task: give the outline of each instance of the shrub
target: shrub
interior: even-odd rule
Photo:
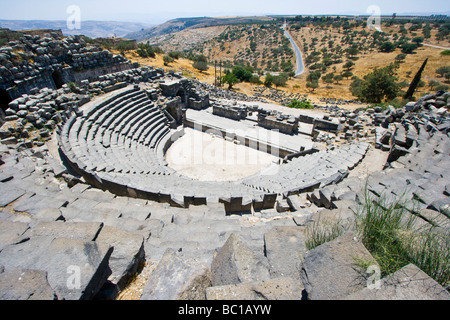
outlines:
[[[164,55],[163,58],[164,65],[166,66],[172,62],[174,61],[174,59],[168,55]]]
[[[149,58],[147,57],[154,58],[155,58],[155,51],[151,45],[147,44],[140,43],[139,45],[138,43],[138,48],[136,52],[140,57],[145,58]]]
[[[287,81],[289,78],[288,74],[284,72],[283,72],[278,76],[274,76],[273,79],[273,85],[274,83],[276,87],[282,86],[283,87],[285,86]]]
[[[168,55],[174,59],[176,60],[183,56],[183,53],[182,53],[178,51],[171,51],[167,53],[169,54]]]
[[[136,45],[136,41],[134,40],[121,40],[116,44],[115,49],[119,51],[123,54],[128,51],[135,50],[137,46]]]
[[[300,100],[293,99],[287,106],[287,107],[301,109],[314,109],[314,107],[310,102],[305,99]]]

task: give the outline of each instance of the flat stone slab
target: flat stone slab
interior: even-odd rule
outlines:
[[[379,287],[375,287],[371,289],[365,288],[346,297],[345,300],[450,300],[450,293],[438,283],[419,268],[413,264],[409,264],[392,274],[380,280]]]
[[[202,263],[191,258],[187,258],[181,253],[171,249],[167,249],[157,267],[152,273],[144,289],[141,300],[204,300],[206,296],[206,288],[211,286],[211,273],[207,266]]]
[[[57,238],[79,239],[80,240],[91,241],[95,240],[95,239],[102,228],[104,224],[96,222],[72,222],[52,221],[50,222],[41,222],[30,229],[24,234],[24,237],[38,237],[43,236]]]
[[[5,271],[10,271],[20,269],[40,270],[47,273],[48,282],[57,295],[58,299],[77,300],[92,299],[104,284],[111,272],[108,263],[113,247],[108,246],[91,241],[85,241],[77,239],[58,238],[56,239],[50,236],[37,236],[21,243],[8,246],[0,252],[0,263],[5,267]]]
[[[207,300],[302,300],[303,285],[301,281],[290,278],[277,278],[275,279],[261,281],[222,286],[210,287],[206,289],[206,296]]]
[[[5,247],[11,244],[16,243],[20,241],[21,237],[30,226],[26,223],[20,222],[4,221],[0,221],[0,251]]]
[[[362,260],[365,264],[369,263],[377,265],[373,257],[356,237],[353,233],[349,232],[331,241],[323,244],[313,249],[305,256],[301,273],[301,278],[308,294],[308,299],[313,300],[336,300],[347,296],[364,288],[367,284],[367,277],[366,270],[362,270],[358,265]]]
[[[23,190],[18,188],[11,187],[4,183],[0,183],[0,207],[4,207],[16,200],[22,196],[27,192]]]
[[[0,300],[55,300],[56,298],[54,291],[49,284],[47,278],[47,274],[45,271],[33,270],[13,270],[0,273]]]

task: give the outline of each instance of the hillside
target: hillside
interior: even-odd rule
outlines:
[[[61,30],[65,36],[76,35],[82,34],[91,38],[106,37],[123,37],[127,34],[150,27],[150,24],[128,22],[108,21],[81,21],[81,29],[77,30],[69,30],[67,27],[67,22],[64,20],[57,21],[37,20],[0,20],[0,27],[18,31],[40,29],[46,29]]]
[[[206,41],[211,40],[220,35],[229,26],[212,26],[214,27],[191,28],[183,30],[178,32],[157,36],[143,41],[149,43],[150,45],[159,47],[165,51],[178,51],[182,52],[188,50],[188,51],[192,49],[198,45],[200,45]]]
[[[380,68],[398,61],[397,77],[400,84],[406,90],[424,60],[428,58],[428,62],[422,77],[425,85],[418,88],[417,94],[430,92],[440,85],[445,87],[449,83],[435,72],[438,68],[450,65],[449,56],[441,56],[442,48],[450,47],[448,35],[448,25],[441,21],[405,19],[383,21],[383,33],[374,32],[367,29],[364,20],[346,19],[323,19],[309,18],[298,21],[294,17],[288,24],[288,29],[302,51],[307,72],[297,78],[291,78],[285,87],[277,88],[290,93],[307,94],[310,101],[320,101],[328,98],[350,100],[356,99],[350,91],[350,85],[354,76],[362,78],[376,68]],[[211,61],[220,60],[224,66],[231,68],[234,64],[248,65],[264,79],[264,74],[268,72],[275,74],[284,71],[289,72],[295,59],[289,43],[283,34],[278,20],[270,23],[248,24],[209,27],[182,31],[154,39],[151,43],[162,47],[166,52],[174,50],[183,51],[188,55],[204,54]],[[320,71],[322,78],[317,89],[312,90],[306,87],[307,77],[312,71]],[[423,37],[425,45],[421,45],[407,54],[403,53],[403,45],[412,43],[415,37]],[[235,90],[251,92],[254,85],[247,83],[241,83],[234,86]],[[325,82],[324,76],[331,73],[333,77],[343,75],[342,79],[338,78],[330,82]],[[392,42],[393,48],[386,50],[381,46],[386,42]],[[429,87],[429,81],[435,81],[439,84]],[[346,65],[349,61],[354,64],[350,66]],[[433,48],[427,44],[439,46]]]
[[[139,42],[147,41],[154,37],[160,36],[177,32],[187,29],[198,28],[213,26],[237,24],[271,21],[274,19],[272,18],[263,16],[259,17],[256,16],[252,17],[203,17],[181,18],[170,20],[162,24],[136,32],[130,33],[125,36],[126,38],[133,39]]]

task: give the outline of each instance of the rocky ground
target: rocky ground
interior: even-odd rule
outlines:
[[[415,201],[416,206],[406,208],[409,214],[415,214],[417,226],[426,226],[445,235],[450,225],[448,172],[450,147],[448,110],[450,93],[441,92],[423,97],[400,108],[358,110],[352,111],[331,107],[324,109],[326,121],[341,125],[337,133],[321,132],[314,138],[325,147],[318,153],[286,161],[289,165],[304,164],[310,159],[320,160],[331,154],[337,156],[338,162],[327,157],[327,166],[343,166],[339,173],[314,184],[315,189],[297,193],[278,194],[274,208],[253,211],[249,213],[228,215],[222,203],[178,208],[148,200],[125,197],[91,187],[84,179],[62,164],[50,142],[52,129],[45,133],[39,127],[39,119],[54,119],[65,94],[64,89],[60,92],[41,91],[23,100],[13,102],[7,123],[16,125],[2,127],[0,150],[0,290],[2,299],[301,299],[408,299],[413,298],[448,299],[450,294],[445,289],[416,266],[411,264],[383,278],[381,289],[373,291],[367,289],[367,276],[364,269],[355,264],[355,258],[377,265],[372,255],[362,243],[354,226],[356,207],[361,205],[361,193],[366,182],[370,193],[377,197],[386,197],[393,201],[401,195]],[[342,230],[340,236],[313,249],[306,248],[309,227],[325,217],[339,224]],[[40,115],[38,119],[28,120],[39,130],[40,138],[24,137],[25,127],[17,127],[30,113]],[[136,70],[121,75],[132,79],[147,75],[150,70]],[[54,107],[41,105],[48,96],[50,102],[61,99]],[[341,146],[353,147],[354,153],[342,152]],[[67,109],[70,114],[78,112],[77,104]],[[24,118],[17,114],[21,110],[28,112]],[[400,285],[391,279],[402,280]]]

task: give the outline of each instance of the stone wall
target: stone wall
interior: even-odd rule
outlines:
[[[102,75],[126,70],[137,67],[120,55],[114,55],[108,51],[95,46],[88,46],[80,36],[62,38],[60,34],[53,32],[43,36],[35,35],[25,35],[17,41],[10,41],[7,46],[0,48],[0,88],[7,91],[11,99],[17,98],[35,88],[39,89],[50,88],[55,90],[61,88],[63,84],[70,82],[79,83],[83,80],[93,81]]]
[[[245,119],[247,115],[247,108],[245,107],[234,105],[236,106],[231,106],[215,104],[213,106],[213,114],[216,115],[221,116],[235,120],[238,120]]]
[[[298,125],[299,119],[291,116],[287,116],[280,114],[272,115],[274,114],[268,114],[263,111],[259,111],[258,116],[258,125],[265,128],[278,130],[283,133],[294,134],[298,133]]]

